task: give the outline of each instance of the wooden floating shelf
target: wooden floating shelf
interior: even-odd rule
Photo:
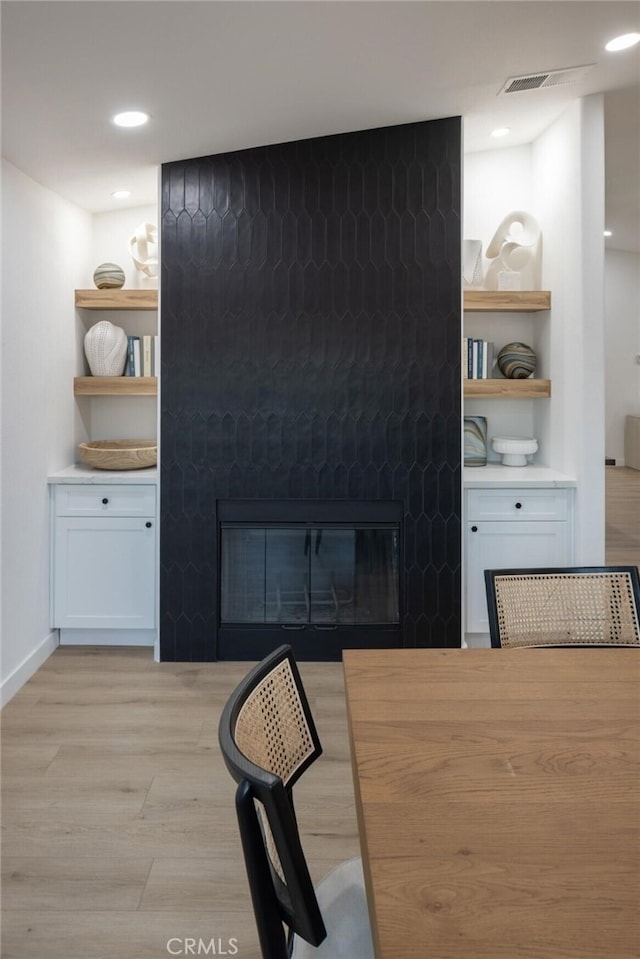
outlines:
[[[551,381],[547,379],[464,379],[464,396],[468,398],[478,397],[483,398],[528,398],[532,399],[547,398],[551,396]]]
[[[75,304],[76,308],[95,310],[158,310],[158,290],[98,289],[89,289],[87,290],[75,290]]]
[[[463,290],[463,297],[464,310],[470,312],[536,312],[549,310],[551,305],[551,291],[501,291],[479,290]]]
[[[84,376],[74,378],[74,396],[137,396],[144,395],[153,396],[157,395],[157,377],[99,376]]]

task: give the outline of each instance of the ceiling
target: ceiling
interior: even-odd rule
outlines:
[[[489,131],[505,125],[512,131],[501,147],[530,143],[577,97],[605,92],[607,225],[616,233],[609,244],[640,253],[640,46],[615,55],[604,52],[604,43],[618,34],[640,30],[640,2],[561,0],[442,0],[438,2],[367,0],[321,2],[170,0],[3,0],[1,7],[2,55],[2,153],[29,176],[91,212],[156,202],[157,168],[162,162],[302,138],[462,114],[466,152],[496,148]],[[580,81],[537,90],[497,96],[508,77],[593,64]],[[113,113],[134,107],[151,113],[151,122],[138,130],[120,130],[109,121]],[[129,201],[115,201],[110,193],[124,186],[132,191]]]

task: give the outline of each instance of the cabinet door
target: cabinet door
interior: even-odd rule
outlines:
[[[53,608],[54,606],[54,627],[98,628],[153,628],[155,624],[155,563],[156,541],[155,520],[142,518],[130,519],[125,517],[91,518],[57,517],[55,524]]]
[[[466,632],[488,632],[489,628],[484,575],[484,569],[530,567],[546,567],[569,565],[568,523],[559,522],[468,522],[466,529]]]

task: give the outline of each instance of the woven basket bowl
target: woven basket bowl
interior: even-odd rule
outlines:
[[[78,447],[80,459],[86,464],[96,469],[113,470],[126,470],[147,468],[157,465],[157,440],[100,440],[80,443]]]

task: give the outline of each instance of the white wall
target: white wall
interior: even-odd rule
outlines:
[[[89,288],[93,287],[93,271],[97,265],[103,262],[114,262],[121,266],[125,273],[125,287],[135,289],[157,289],[158,280],[149,278],[135,267],[129,247],[129,240],[141,224],[149,223],[158,228],[158,212],[156,206],[148,206],[131,207],[111,212],[97,214],[93,216],[92,258],[91,268],[82,286]]]
[[[615,459],[617,466],[624,465],[624,424],[626,414],[640,415],[640,367],[635,358],[640,352],[640,254],[607,249],[605,255],[605,450],[607,457]]]
[[[535,406],[536,429],[549,451],[550,461],[557,469],[576,476],[578,483],[576,502],[576,563],[597,565],[604,561],[604,149],[603,95],[595,95],[576,101],[533,143],[534,200],[540,216],[544,234],[542,285],[552,291],[551,322],[548,327],[548,341],[543,351],[548,358],[552,390],[551,404],[539,403]]]
[[[49,654],[56,641],[49,627],[49,528],[47,475],[73,462],[75,442],[84,434],[72,394],[72,379],[77,370],[73,290],[86,279],[91,241],[91,215],[42,187],[3,159],[2,164],[2,422],[2,474],[0,487],[2,526],[0,683],[4,703]]]
[[[134,267],[127,242],[141,222],[157,223],[157,208],[146,206],[92,216],[40,185],[2,159],[2,348],[0,402],[2,457],[0,461],[0,520],[2,535],[0,557],[0,701],[5,704],[57,645],[57,632],[49,628],[49,521],[47,475],[75,462],[77,443],[87,438],[152,437],[157,436],[157,405],[154,398],[73,398],[72,377],[87,372],[82,340],[89,326],[103,318],[115,322],[115,314],[74,310],[73,291],[77,288],[93,288],[94,267],[107,260],[119,263],[125,271],[127,288],[157,287]],[[119,313],[117,322],[133,333],[156,332],[156,315],[144,312]]]
[[[464,157],[464,191],[463,232],[465,238],[482,240],[484,250],[504,216],[514,210],[522,210],[532,213],[532,146],[528,145],[490,150],[474,153],[467,153]]]

